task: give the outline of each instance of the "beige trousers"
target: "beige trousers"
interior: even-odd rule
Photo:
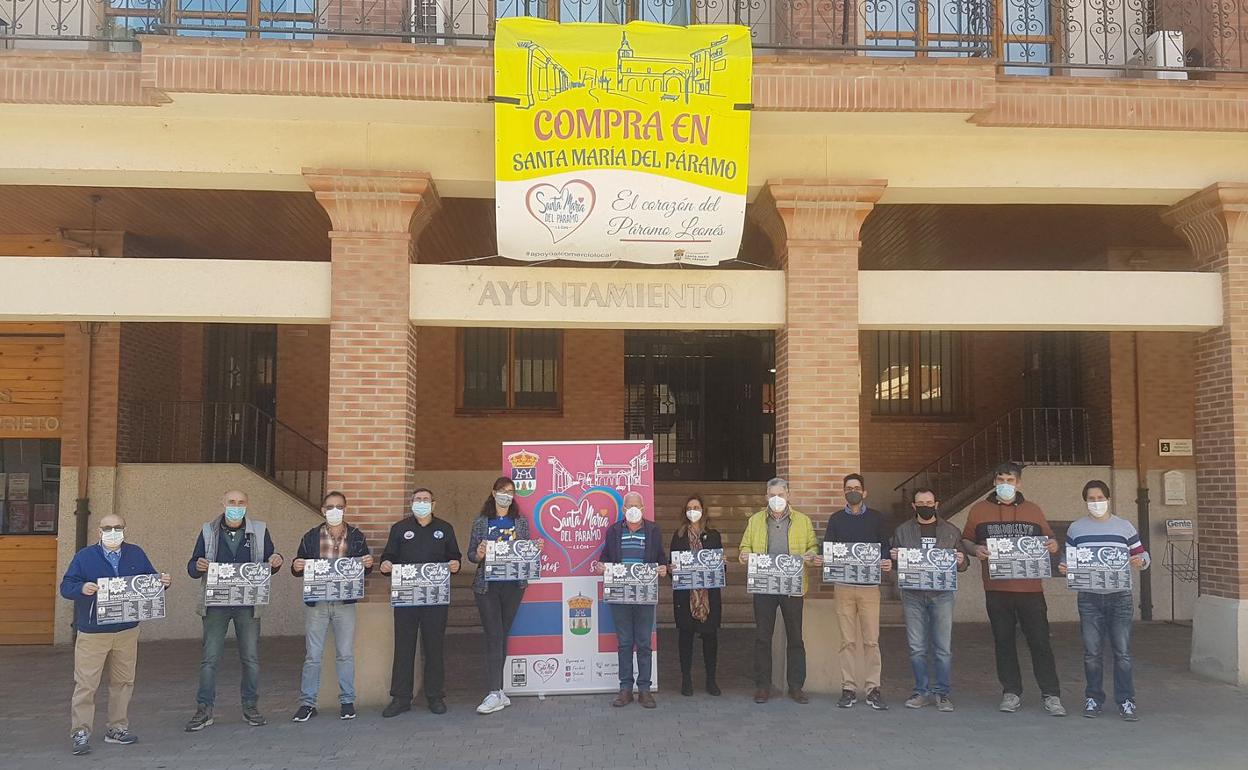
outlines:
[[[92,733],[95,714],[95,698],[102,675],[107,664],[110,678],[107,728],[128,728],[128,708],[132,695],[135,678],[139,627],[115,633],[79,633],[75,642],[74,669],[75,686],[71,706],[71,735],[78,730],[85,730],[88,734]]]
[[[836,612],[841,636],[840,661],[842,676],[842,689],[859,692],[857,671],[862,670],[864,682],[863,692],[880,687],[882,662],[879,644],[880,586],[855,586],[838,584],[835,588]]]

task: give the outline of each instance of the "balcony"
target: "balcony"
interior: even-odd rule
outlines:
[[[417,44],[485,46],[491,41],[497,17],[535,16],[565,21],[619,22],[641,20],[673,24],[732,23],[750,27],[755,48],[762,52],[821,51],[860,56],[924,58],[952,57],[973,58],[998,63],[1006,73],[1068,76],[1197,79],[1248,73],[1248,1],[1199,0],[860,0],[556,0],[301,0],[0,0],[0,49],[51,48],[128,51],[136,49],[138,34],[304,40],[360,38]]]

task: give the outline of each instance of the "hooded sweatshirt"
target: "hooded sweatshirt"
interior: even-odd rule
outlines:
[[[1042,511],[1038,505],[1025,500],[1021,492],[1017,492],[1013,501],[1007,504],[998,500],[994,491],[984,500],[976,503],[971,509],[961,537],[978,545],[985,545],[988,537],[1005,537],[1046,536],[1053,539],[1054,534]],[[1038,579],[1024,579],[1002,580],[990,578],[987,559],[981,563],[985,591],[995,591],[1029,593],[1039,593],[1043,591],[1042,581]]]

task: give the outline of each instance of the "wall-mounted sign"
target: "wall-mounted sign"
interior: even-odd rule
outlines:
[[[61,424],[60,418],[55,416],[15,415],[0,415],[0,437],[25,438],[55,437],[59,435]]]
[[[749,132],[752,60],[749,28],[736,25],[668,26],[642,22],[626,24],[563,24],[532,18],[501,18],[495,36],[495,112],[497,239],[500,255],[520,260],[715,264],[738,256],[746,203]]]
[[[1172,539],[1194,539],[1194,524],[1193,520],[1187,519],[1166,519],[1166,528],[1167,536]]]
[[[1173,470],[1163,473],[1164,504],[1174,506],[1187,505],[1186,486],[1186,479],[1184,473],[1178,470]]]
[[[1169,439],[1163,438],[1158,440],[1158,452],[1160,456],[1193,456],[1193,439]]]

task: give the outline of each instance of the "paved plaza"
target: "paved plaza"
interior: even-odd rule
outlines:
[[[418,704],[411,713],[383,721],[377,708],[365,708],[353,723],[325,713],[306,724],[291,723],[303,650],[302,638],[263,639],[261,708],[271,724],[255,729],[240,722],[237,691],[237,658],[231,641],[219,677],[217,724],[196,735],[181,731],[193,711],[199,649],[195,642],[155,642],[141,646],[138,683],[131,711],[132,727],[142,740],[131,748],[103,744],[104,694],[102,689],[91,756],[71,757],[67,732],[72,654],[68,648],[0,648],[5,697],[0,698],[0,768],[72,767],[199,770],[263,770],[327,768],[665,768],[758,768],[809,767],[905,769],[1148,768],[1248,768],[1248,692],[1197,678],[1186,671],[1190,629],[1170,624],[1139,625],[1134,650],[1142,721],[1129,725],[1110,713],[1095,721],[1078,716],[1082,693],[1081,652],[1076,625],[1055,625],[1054,637],[1069,718],[1049,718],[1041,710],[1024,654],[1025,710],[1013,715],[1000,714],[988,626],[960,625],[955,628],[955,714],[903,709],[910,681],[902,628],[884,628],[885,692],[892,710],[876,714],[861,704],[849,711],[837,710],[832,696],[818,694],[807,707],[780,698],[760,707],[751,701],[749,629],[725,629],[722,654],[723,697],[682,697],[671,689],[677,678],[673,632],[661,632],[659,709],[611,709],[608,695],[515,699],[511,709],[485,718],[473,712],[483,693],[482,640],[477,634],[458,634],[448,645],[449,714],[435,717]]]

